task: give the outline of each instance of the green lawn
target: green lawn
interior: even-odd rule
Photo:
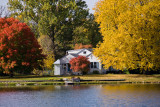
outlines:
[[[159,81],[160,83],[160,74],[154,75],[149,75],[133,74],[105,74],[101,75],[99,74],[97,75],[91,75],[75,76],[76,77],[80,77],[81,79],[88,80],[94,80],[109,79],[124,79],[128,82],[142,82],[140,81],[148,82],[146,81],[151,82],[155,82]],[[50,77],[43,76],[45,77],[41,76],[28,75],[26,76],[15,76],[12,78],[5,76],[4,77],[0,76],[0,81],[30,81],[34,80],[32,81],[37,80],[59,80],[63,78],[69,78],[69,79],[74,76],[48,76]]]
[[[134,74],[106,74],[104,75],[90,75],[84,76],[81,78],[86,79],[125,79],[126,81],[124,82],[160,82],[160,74],[156,75],[148,75]]]
[[[61,77],[57,77],[45,76],[38,76],[32,75],[29,75],[25,76],[15,76],[12,78],[11,78],[7,76],[2,77],[4,76],[0,76],[0,81],[30,81],[43,80],[41,81],[45,80],[49,80],[52,79],[56,80],[63,79]]]

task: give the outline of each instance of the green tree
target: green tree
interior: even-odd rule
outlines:
[[[9,0],[8,6],[10,11],[12,11],[12,15],[17,18],[27,23],[33,30],[38,35],[47,35],[52,39],[54,47],[53,48],[56,59],[62,56],[61,54],[64,54],[67,49],[71,48],[73,37],[73,30],[80,26],[84,24],[89,14],[85,1],[79,0]]]
[[[94,47],[96,47],[97,44],[102,41],[102,36],[100,32],[99,24],[95,21],[95,18],[93,14],[90,14],[90,15],[86,23],[85,27],[87,30],[87,32],[85,34],[87,35],[88,39],[89,40],[91,45]]]
[[[43,35],[39,37],[38,40],[39,44],[40,44],[43,51],[42,52],[45,56],[46,54],[46,59],[43,59],[43,61],[44,65],[42,66],[44,70],[45,69],[52,70],[53,68],[53,64],[55,60],[53,50],[53,43],[49,36],[47,35]]]
[[[95,50],[94,54],[101,59],[106,68],[108,68],[112,66],[117,69],[123,70],[126,69],[140,69],[143,71],[156,70],[160,68],[160,13],[160,4],[159,0],[103,0],[98,2],[95,9],[95,13],[96,21],[100,24],[101,32],[103,36],[103,42],[99,44]]]
[[[91,44],[93,47],[97,47],[96,46],[100,41],[102,41],[102,37],[99,31],[100,31],[99,27],[99,23],[98,25],[96,21],[95,23],[95,20],[93,14],[90,14],[88,18],[86,19],[85,23],[82,24],[84,25],[75,28],[73,32],[74,36],[73,37],[73,44],[75,47],[75,44],[80,44],[87,45]]]

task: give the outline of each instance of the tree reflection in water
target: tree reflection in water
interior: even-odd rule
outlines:
[[[0,107],[51,107],[55,106],[56,107],[106,107],[110,106],[115,107],[119,106],[122,107],[131,106],[135,107],[135,106],[139,107],[143,106],[148,107],[152,106],[155,107],[159,107],[160,105],[159,98],[160,100],[160,84],[119,84],[111,85],[113,84],[109,84],[105,85],[65,85],[67,86],[63,85],[41,86],[31,86],[5,87],[0,87]]]

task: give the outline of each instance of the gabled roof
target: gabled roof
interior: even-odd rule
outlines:
[[[92,53],[92,49],[80,49],[76,50],[70,50],[66,51],[68,52],[68,55],[66,55],[63,57],[54,62],[54,64],[62,64],[69,63],[70,60],[75,57],[78,57],[80,53],[84,51],[85,50],[87,50],[91,52],[90,54],[84,56],[86,56],[87,57],[91,55]]]
[[[93,53],[91,53],[86,56],[87,57],[88,57]]]
[[[78,54],[83,51],[86,50],[90,51],[91,53],[92,51],[92,49],[88,49],[84,48],[82,49],[70,50],[67,51],[68,53],[73,54]]]
[[[77,54],[84,50],[85,49],[79,49],[75,50],[69,50],[67,51],[69,55],[70,54]]]
[[[68,52],[77,51],[78,52],[84,49],[77,49],[75,50],[68,50]]]
[[[67,55],[66,55],[63,57],[54,62],[54,64],[62,64],[69,63],[69,61],[73,58],[78,56],[79,55],[69,54]]]
[[[78,54],[69,54],[75,57],[78,57]]]
[[[60,64],[60,60],[58,58],[58,60],[53,63],[55,64]]]

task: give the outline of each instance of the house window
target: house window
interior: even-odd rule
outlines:
[[[97,68],[97,62],[94,62],[94,68]]]
[[[93,62],[91,62],[91,68],[93,68]]]
[[[84,51],[83,54],[86,54],[86,51]]]
[[[68,72],[71,71],[70,67],[72,66],[68,63]]]
[[[65,72],[66,70],[66,64],[63,64],[62,66],[64,70]]]
[[[91,62],[91,66],[89,67],[94,68],[99,68],[99,62]]]

